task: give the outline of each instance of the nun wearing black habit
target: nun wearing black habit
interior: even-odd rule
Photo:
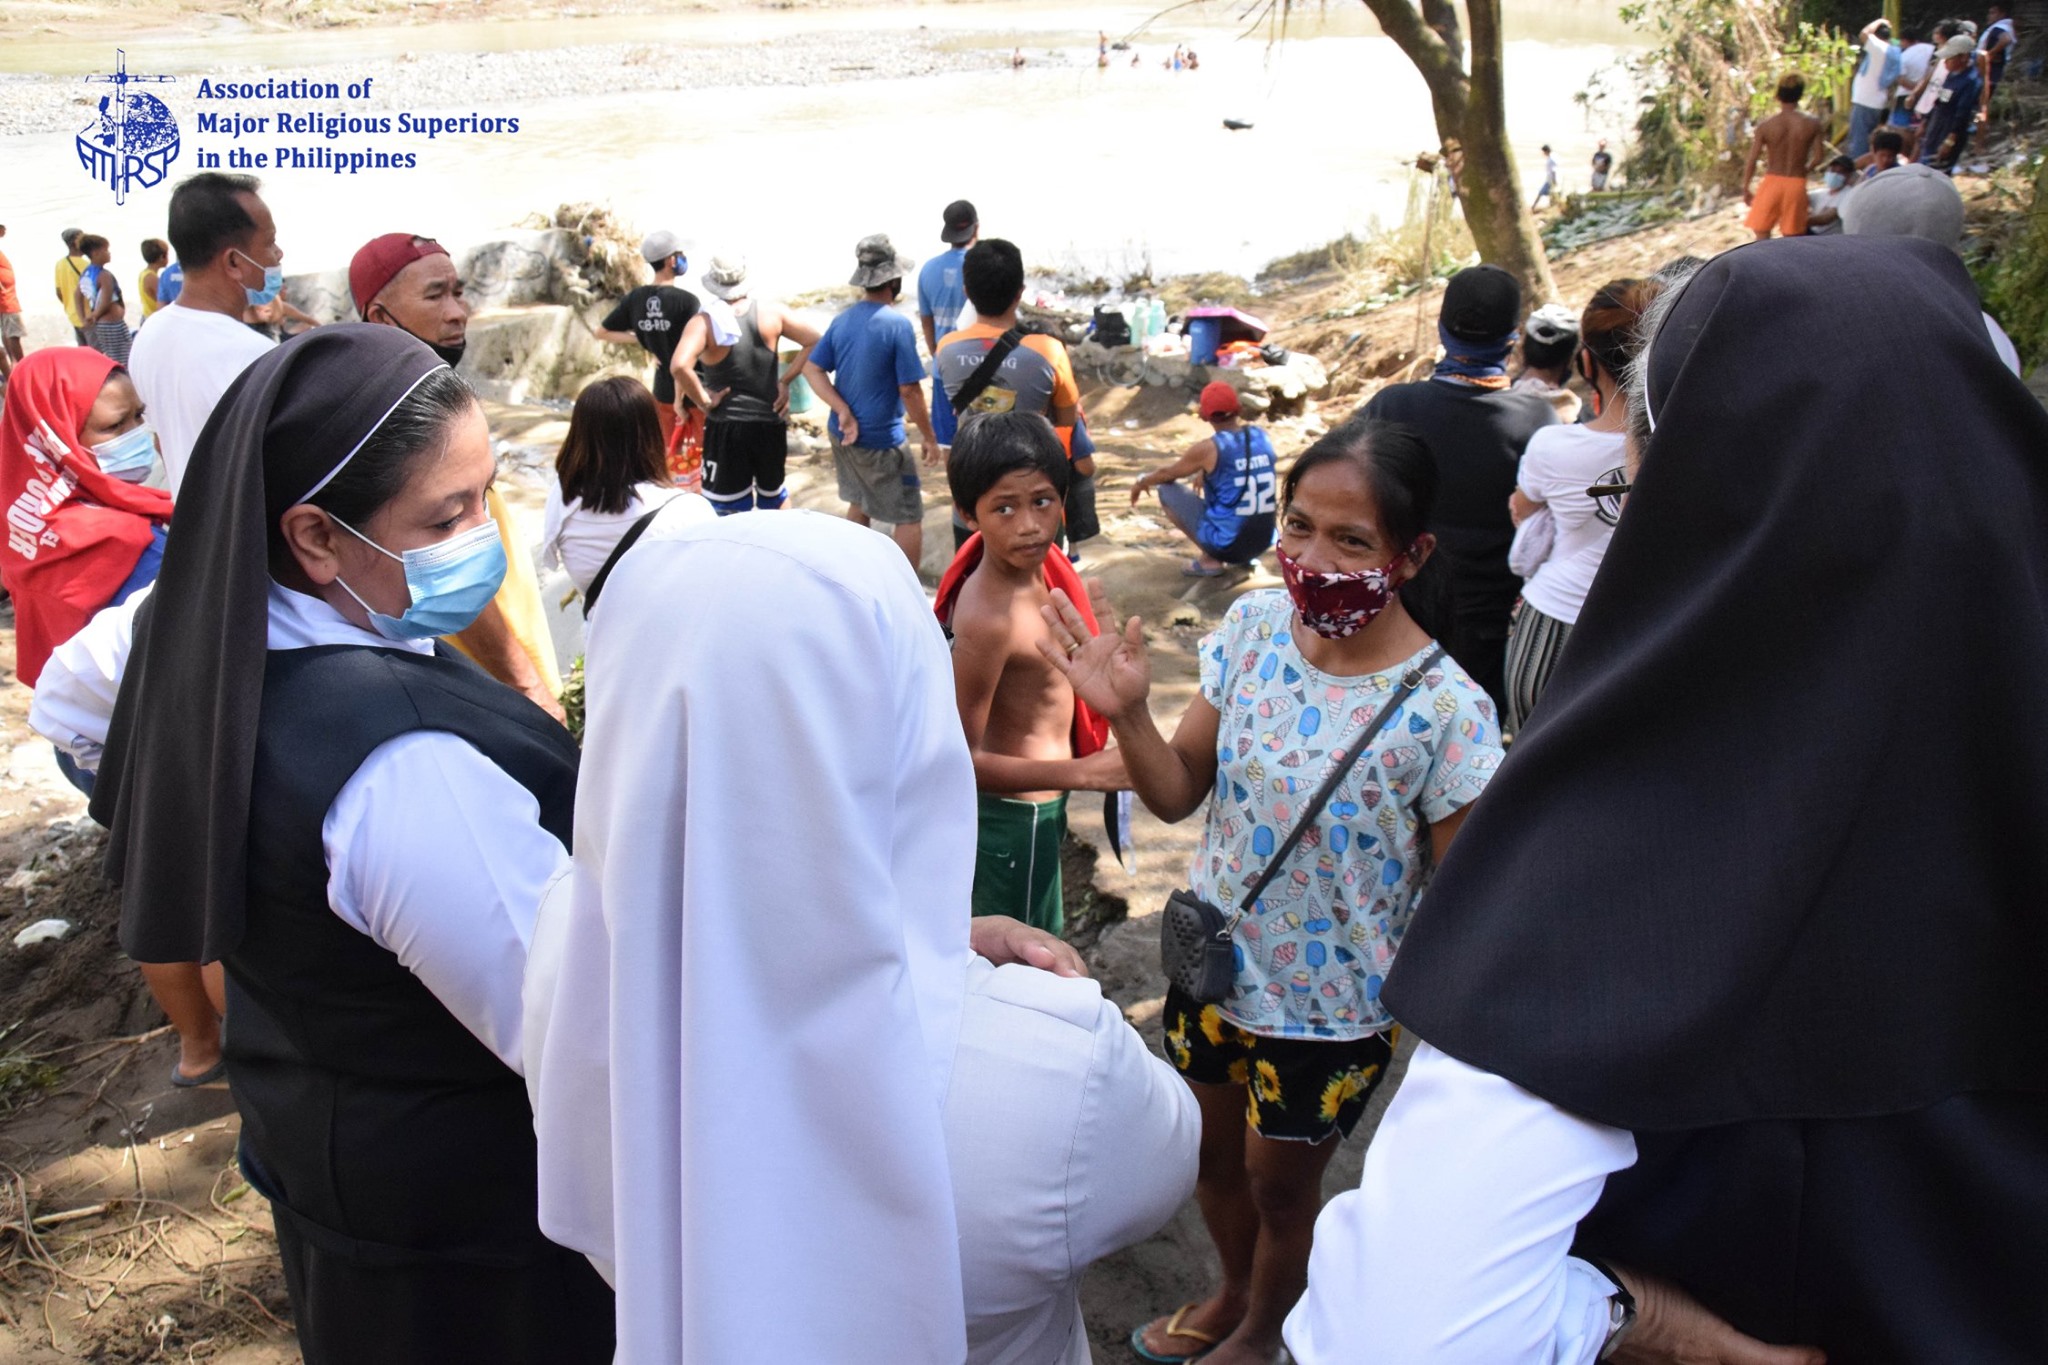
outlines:
[[[121,943],[140,962],[223,961],[228,991],[227,1073],[243,1120],[242,1169],[270,1202],[307,1365],[421,1365],[609,1362],[614,1338],[611,1294],[586,1261],[538,1233],[534,1136],[519,1063],[523,959],[543,885],[565,861],[578,755],[569,734],[528,700],[435,645],[489,602],[506,564],[483,498],[496,468],[477,399],[425,345],[396,328],[349,324],[310,331],[254,363],[228,390],[196,443],[155,593],[137,616],[92,809],[111,830],[108,870],[124,887]]]
[[[1994,352],[1972,283],[1953,253],[1919,240],[1841,237],[1765,242],[1726,253],[1660,299],[1632,388],[1631,488],[1606,560],[1540,710],[1469,819],[1401,946],[1384,997],[1422,1044],[1369,1152],[1360,1188],[1329,1203],[1317,1225],[1308,1288],[1285,1333],[1300,1365],[1688,1360],[1763,1365],[2037,1365],[2048,1358],[2048,732],[2048,416]],[[1913,385],[1864,383],[1891,368],[1899,318],[1914,319]]]

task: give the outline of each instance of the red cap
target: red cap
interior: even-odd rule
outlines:
[[[406,233],[388,233],[374,239],[361,248],[352,259],[348,274],[350,291],[359,316],[365,314],[367,307],[401,270],[414,261],[430,256],[450,254],[433,239]]]
[[[1199,414],[1205,420],[1213,420],[1219,416],[1234,415],[1240,412],[1240,404],[1237,392],[1231,385],[1222,381],[1212,381],[1202,389],[1199,399]]]

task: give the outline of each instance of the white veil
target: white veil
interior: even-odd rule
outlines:
[[[836,518],[790,511],[650,530],[612,576],[587,649],[588,727],[577,808],[574,865],[544,906],[527,978],[527,1057],[539,1138],[541,1229],[611,1268],[618,1292],[619,1365],[719,1365],[744,1360],[962,1361],[966,1352],[958,1237],[941,1120],[964,999],[976,816],[971,766],[959,726],[944,638],[901,552],[886,538]]]

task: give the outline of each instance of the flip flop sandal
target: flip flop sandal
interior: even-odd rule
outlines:
[[[1181,573],[1184,577],[1205,579],[1221,576],[1226,570],[1222,567],[1213,568],[1202,565],[1199,559],[1192,559],[1182,568]]]
[[[1168,1337],[1178,1336],[1190,1339],[1200,1344],[1199,1349],[1183,1354],[1160,1354],[1148,1348],[1144,1343],[1145,1332],[1152,1324],[1148,1321],[1135,1328],[1130,1339],[1131,1348],[1141,1359],[1166,1365],[1174,1365],[1197,1360],[1216,1347],[1221,1339],[1200,1329],[1187,1328],[1180,1326],[1187,1314],[1199,1305],[1191,1302],[1175,1310],[1167,1320],[1164,1335]]]
[[[224,1058],[198,1076],[185,1076],[174,1063],[171,1075],[171,1085],[180,1088],[193,1088],[202,1087],[225,1079],[227,1066]]]

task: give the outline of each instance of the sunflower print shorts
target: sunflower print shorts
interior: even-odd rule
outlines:
[[[1277,1038],[1250,1033],[1224,1017],[1216,1005],[1203,1005],[1171,987],[1164,1008],[1166,1057],[1191,1084],[1238,1084],[1247,1087],[1247,1123],[1264,1138],[1320,1142],[1336,1134],[1349,1135],[1364,1112],[1368,1101],[1386,1074],[1399,1034],[1398,1026],[1358,1039]]]

